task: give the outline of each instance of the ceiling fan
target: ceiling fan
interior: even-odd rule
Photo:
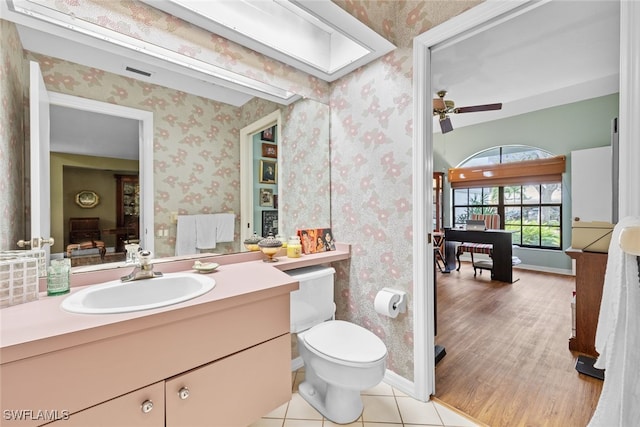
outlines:
[[[438,98],[433,99],[433,116],[439,116],[439,122],[443,134],[452,131],[453,128],[448,114],[455,113],[453,114],[463,113],[496,110],[500,110],[502,107],[502,103],[498,103],[472,106],[462,107],[455,107],[455,103],[453,101],[444,99],[447,92],[443,90],[437,92]]]

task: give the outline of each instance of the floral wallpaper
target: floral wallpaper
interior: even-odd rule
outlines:
[[[398,46],[396,50],[331,84],[330,92],[331,124],[331,183],[332,225],[336,239],[352,243],[353,255],[349,263],[341,263],[337,269],[337,317],[362,325],[377,334],[386,344],[389,352],[387,368],[412,382],[414,369],[413,346],[413,263],[424,261],[414,259],[412,252],[412,97],[412,40],[416,35],[480,2],[454,1],[407,1],[333,0],[337,4]],[[378,314],[374,309],[375,296],[384,286],[406,291],[409,296],[408,312],[393,319]]]
[[[0,102],[2,106],[0,110],[0,250],[13,249],[17,241],[26,237],[25,206],[25,177],[24,140],[25,142],[24,113],[23,106],[26,99],[24,89],[27,85],[25,81],[26,75],[24,71],[25,65],[21,46],[15,24],[0,19],[0,43],[2,47],[0,61]]]
[[[413,37],[475,5],[481,1],[355,0],[332,0],[337,4],[398,46],[396,50],[376,61],[330,84],[318,80],[134,1],[39,0],[75,16],[145,40],[162,40],[162,45],[195,58],[211,60],[217,64],[265,82],[281,84],[309,99],[283,109],[283,116],[290,125],[283,137],[283,154],[291,168],[282,171],[288,182],[281,190],[283,199],[290,197],[284,208],[283,230],[323,221],[328,210],[336,239],[354,245],[351,261],[338,263],[336,289],[337,317],[365,326],[383,339],[389,350],[388,369],[413,382],[412,272],[415,261],[411,252],[412,226],[412,43]],[[66,93],[81,92],[85,96],[154,111],[156,119],[155,174],[157,227],[169,221],[166,212],[182,208],[190,212],[231,207],[236,210],[239,202],[233,196],[238,185],[238,150],[234,147],[240,123],[246,124],[280,107],[262,100],[252,100],[240,109],[217,104],[205,99],[47,58],[40,58],[49,84]],[[409,292],[409,312],[393,320],[379,315],[373,309],[373,301],[378,290],[387,285]],[[314,176],[319,176],[330,168],[330,203],[323,200],[324,191],[312,186]],[[206,203],[213,194],[223,196],[216,207]],[[163,252],[170,252],[171,242],[156,241]],[[329,117],[329,128],[317,124]],[[329,140],[330,150],[323,146]]]

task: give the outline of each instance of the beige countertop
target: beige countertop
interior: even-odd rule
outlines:
[[[216,311],[229,309],[239,305],[293,291],[298,288],[298,283],[282,271],[313,265],[323,264],[348,259],[350,255],[350,246],[339,244],[337,250],[295,258],[279,257],[277,263],[265,263],[260,252],[213,256],[209,258],[200,258],[202,262],[215,261],[221,266],[208,275],[216,280],[215,288],[202,296],[174,305],[148,310],[115,314],[77,314],[64,311],[60,306],[63,299],[68,295],[49,297],[44,292],[37,301],[17,305],[0,310],[0,363],[4,364],[13,361],[144,329]],[[122,275],[123,268],[73,273],[71,292],[76,292],[84,286],[117,279]],[[193,260],[169,260],[156,262],[153,269],[166,273],[181,271],[194,272],[191,268]]]

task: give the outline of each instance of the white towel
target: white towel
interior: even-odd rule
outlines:
[[[175,255],[183,255],[196,253],[196,223],[194,215],[178,215],[177,220]]]
[[[196,249],[207,249],[216,248],[217,240],[216,236],[217,220],[215,214],[203,214],[199,215],[195,215],[196,221]]]
[[[620,220],[613,230],[609,251],[595,342],[599,356],[594,366],[600,369],[605,369],[605,379],[597,407],[589,424],[590,427],[611,426],[633,426],[640,425],[640,372],[637,367],[640,363],[640,279],[638,273],[638,264],[636,256],[623,252],[619,246],[619,238],[623,227],[640,226],[640,217],[627,217]]]
[[[218,242],[230,242],[234,241],[235,214],[231,213],[220,213],[214,215],[216,219],[216,238]]]

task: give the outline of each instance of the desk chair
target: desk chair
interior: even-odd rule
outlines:
[[[474,277],[476,276],[478,268],[481,273],[483,269],[492,270],[492,263],[489,261],[483,261],[475,262],[474,257],[474,253],[487,254],[491,258],[493,258],[493,244],[473,243],[467,243],[463,242],[458,247],[456,253],[456,257],[458,264],[457,271],[459,271],[461,266],[460,257],[464,252],[469,252],[471,256],[472,265],[474,269]],[[486,229],[500,229],[500,215],[496,214],[472,214],[470,219],[475,220],[485,220]]]

